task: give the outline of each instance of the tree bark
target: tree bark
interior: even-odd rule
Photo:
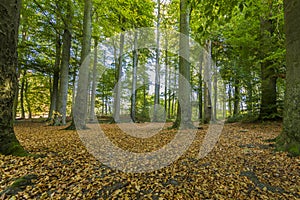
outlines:
[[[187,0],[181,0],[180,3],[180,34],[181,32],[179,44],[180,48],[179,53],[179,94],[178,96],[179,100],[179,104],[177,110],[177,117],[173,127],[179,128],[179,126],[182,125],[180,128],[189,128],[193,127],[191,119],[192,108],[191,107],[191,100],[190,75],[189,50],[189,29],[190,31],[189,23],[189,19],[191,8],[191,3]]]
[[[21,84],[20,99],[21,115],[21,119],[25,119],[25,115],[24,100],[24,95],[25,83],[25,79],[26,71],[25,69],[23,75],[22,73]]]
[[[70,128],[74,128],[75,124],[77,129],[86,129],[87,105],[87,98],[89,69],[90,59],[91,36],[92,28],[92,0],[85,0],[84,10],[83,31],[83,36],[81,56],[81,65],[79,70],[79,74],[78,87],[76,96],[72,123],[70,127]]]
[[[137,84],[137,75],[138,57],[138,48],[137,43],[138,35],[136,31],[134,34],[134,42],[133,59],[133,67],[132,84],[132,90],[131,107],[131,118],[134,123],[136,120],[136,102],[137,94],[136,90]]]
[[[65,28],[63,36],[63,43],[62,56],[60,74],[60,84],[59,91],[58,106],[58,110],[62,118],[62,125],[66,125],[66,117],[67,99],[68,95],[69,75],[69,68],[70,56],[72,37],[72,33],[71,35],[72,29],[72,19],[73,15],[71,1],[69,0],[67,2],[67,8],[68,10],[65,22]]]
[[[165,84],[164,91],[164,107],[167,119],[168,117],[169,119],[168,104],[168,78],[169,80],[168,71],[168,40],[169,39],[165,38],[165,77],[164,86]]]
[[[278,139],[277,144],[277,150],[284,150],[288,151],[291,155],[296,156],[300,155],[300,114],[300,75],[300,56],[299,58],[300,50],[300,28],[299,24],[300,18],[300,2],[297,0],[284,0],[285,25],[286,35],[286,64],[287,68],[286,75],[286,93],[284,107],[284,111],[283,130]]]
[[[209,40],[207,41],[206,42],[206,47],[207,53],[208,54],[204,55],[204,92],[204,123],[209,123],[212,119],[212,98],[211,100],[212,94],[212,79],[211,75],[212,63],[211,43],[212,44],[210,40]]]
[[[53,112],[54,110],[58,110],[57,105],[58,98],[59,82],[59,69],[61,57],[61,44],[60,37],[61,36],[57,35],[56,42],[56,52],[54,68],[53,74],[53,78],[51,98],[50,108],[49,112],[48,119],[51,120],[53,116]]]
[[[28,119],[31,119],[32,118],[31,103],[29,99],[28,92],[30,91],[28,90],[29,84],[27,78],[25,81],[25,86],[24,90],[25,94],[25,99],[27,107],[28,115]]]
[[[95,38],[94,45],[94,56],[93,71],[91,95],[90,111],[90,115],[89,120],[90,122],[94,122],[96,121],[95,114],[95,102],[96,96],[97,78],[97,67],[98,47],[98,38]]]
[[[261,90],[262,94],[261,98],[260,119],[264,119],[266,118],[271,119],[276,117],[277,112],[276,97],[277,97],[276,84],[277,78],[275,74],[275,69],[272,65],[272,60],[266,60],[261,63]],[[274,29],[271,18],[272,16],[271,12],[272,8],[272,4],[269,4],[269,12],[266,16],[262,16],[260,21],[261,35],[261,53],[262,59],[265,59],[270,51],[274,51],[270,48],[271,44],[271,37],[274,31]]]
[[[239,107],[240,109],[240,88],[239,83],[240,85],[239,79],[238,81],[236,77],[235,79],[234,86],[234,106],[233,115],[238,115],[240,110]]]
[[[116,75],[115,80],[116,78],[116,84],[117,84],[115,89],[114,106],[114,120],[115,122],[119,122],[120,120],[120,109],[121,91],[121,84],[122,70],[123,52],[125,39],[124,38],[124,34],[121,33],[120,38],[120,47],[119,58],[115,60],[117,64],[116,67]]]
[[[158,121],[159,117],[158,107],[160,103],[160,63],[159,65],[160,57],[160,29],[159,31],[160,25],[160,0],[157,0],[158,9],[157,10],[157,17],[156,36],[156,54],[155,73],[155,86],[154,101],[154,105],[153,120],[154,122]]]
[[[198,119],[199,121],[203,121],[203,95],[202,88],[203,82],[202,78],[203,64],[203,54],[201,54],[200,61],[199,60],[200,64],[199,68],[198,85]]]
[[[0,3],[1,12],[0,13],[0,31],[1,29],[0,38],[0,97],[1,95],[0,102],[0,153],[6,155],[10,155],[8,154],[23,156],[27,154],[27,153],[20,144],[15,135],[13,127],[13,104],[15,92],[17,88],[17,74],[16,69],[18,65],[17,60],[17,46],[18,32],[20,12],[21,2],[20,0],[2,0]]]

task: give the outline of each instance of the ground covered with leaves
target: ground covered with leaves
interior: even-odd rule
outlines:
[[[198,152],[209,126],[203,126],[203,129],[197,130],[197,136],[187,152],[172,164],[162,169],[146,173],[127,173],[109,168],[93,157],[83,145],[76,131],[65,130],[61,127],[48,126],[44,123],[24,121],[16,124],[15,130],[17,136],[21,143],[33,156],[28,157],[0,156],[0,199],[290,199],[300,199],[300,158],[290,157],[285,153],[275,152],[270,140],[276,137],[281,131],[281,122],[249,124],[235,123],[225,125],[222,134],[213,150],[205,158],[197,159]],[[152,151],[158,149],[173,139],[174,135],[174,130],[165,129],[158,134],[148,139],[140,139],[124,134],[113,124],[103,124],[102,126],[111,140],[117,145],[125,149],[136,152]]]

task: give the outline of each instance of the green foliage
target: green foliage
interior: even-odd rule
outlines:
[[[227,118],[226,123],[230,123],[241,122],[249,123],[257,121],[258,117],[258,115],[250,114],[237,114],[239,115],[234,115]]]
[[[281,133],[281,135],[278,135],[280,136],[276,138],[276,150],[279,151],[284,151],[288,152],[288,155],[292,157],[295,157],[300,156],[300,143],[295,139],[293,140],[285,135],[285,133]]]
[[[25,79],[27,81],[28,85],[27,91],[23,91],[26,93],[27,101],[24,102],[25,112],[28,112],[28,106],[30,106],[31,112],[35,115],[42,115],[49,110],[50,98],[49,90],[50,86],[49,77],[43,73],[31,71],[28,71],[25,76],[22,76],[21,79]],[[18,110],[20,109],[20,100]]]

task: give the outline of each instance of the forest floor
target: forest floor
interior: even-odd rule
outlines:
[[[281,122],[255,123],[238,123],[226,124],[216,146],[207,156],[201,159],[197,159],[198,152],[209,126],[203,126],[203,129],[197,130],[196,138],[186,153],[167,167],[150,172],[138,173],[128,173],[112,169],[103,164],[92,156],[82,143],[76,131],[61,130],[65,127],[49,126],[42,122],[20,121],[15,126],[16,135],[25,149],[36,156],[28,157],[0,156],[0,199],[146,199],[263,199],[300,199],[300,158],[290,157],[285,153],[275,152],[272,143],[268,140],[276,137],[281,132]],[[174,130],[163,129],[159,134],[149,138],[149,142],[140,143],[142,139],[124,135],[114,124],[101,124],[102,128],[106,130],[105,134],[118,145],[136,152],[156,150],[174,138]]]

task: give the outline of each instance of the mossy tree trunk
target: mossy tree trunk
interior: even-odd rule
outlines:
[[[261,101],[260,114],[259,118],[263,120],[264,119],[272,119],[276,118],[277,112],[277,107],[276,103],[277,95],[276,85],[277,79],[275,72],[275,66],[273,66],[273,61],[265,58],[269,57],[269,53],[273,51],[272,46],[272,36],[274,32],[274,25],[272,21],[272,1],[268,2],[269,11],[267,13],[263,13],[260,20],[261,38],[261,43],[260,47],[261,51],[261,59],[263,60],[261,64]]]
[[[283,130],[277,141],[277,150],[284,150],[288,151],[291,155],[295,156],[300,155],[300,93],[300,56],[299,58],[300,50],[300,28],[299,24],[300,20],[300,2],[297,0],[284,0],[285,16],[286,43],[286,62],[287,66],[286,77],[286,94],[285,98],[284,111]]]
[[[18,31],[19,21],[21,2],[20,0],[2,0],[0,3],[1,12],[0,13],[0,28],[1,32],[0,37],[0,100],[0,153],[6,155],[26,155],[27,153],[22,147],[19,143],[15,135],[13,127],[13,105],[15,92],[17,88],[17,74],[16,70],[17,66],[17,45]]]

